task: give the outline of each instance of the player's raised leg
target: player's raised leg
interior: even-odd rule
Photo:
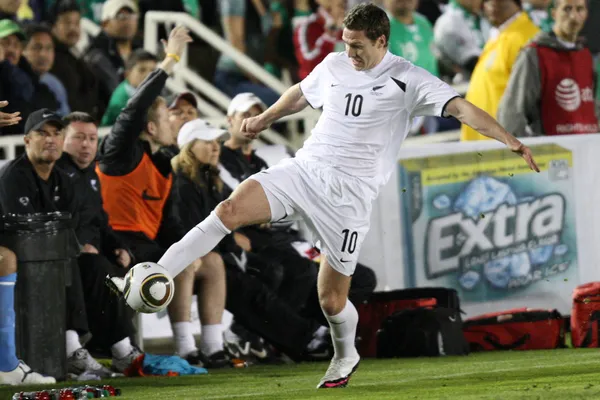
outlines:
[[[316,388],[324,388],[345,387],[358,366],[360,358],[355,347],[355,340],[358,317],[357,310],[348,298],[348,294],[352,277],[343,274],[333,269],[327,260],[327,257],[323,257],[318,275],[318,293],[321,307],[325,316],[329,323],[334,349],[334,356],[326,373]]]
[[[214,211],[204,220],[186,234],[181,240],[170,247],[157,263],[176,276],[195,260],[209,253],[225,236],[241,226],[271,222],[271,211],[268,199],[260,183],[252,179],[248,179],[238,186],[228,199],[220,203]]]

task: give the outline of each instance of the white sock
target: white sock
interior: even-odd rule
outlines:
[[[214,324],[210,325],[202,325],[201,339],[200,344],[200,349],[204,355],[210,356],[215,353],[224,349],[223,344],[223,329],[221,324]]]
[[[180,241],[173,244],[165,253],[157,263],[169,271],[173,276],[177,276],[181,272],[195,260],[209,253],[226,235],[231,233],[218,217],[214,210],[207,218],[188,232]]]
[[[79,337],[76,331],[72,330],[67,330],[66,333],[66,349],[67,357],[71,357],[74,353],[76,351],[82,347],[79,340]]]
[[[176,353],[181,357],[185,357],[191,353],[197,350],[194,337],[192,333],[191,322],[187,321],[185,322],[176,322],[172,324],[172,328],[174,333],[175,344],[176,348]]]
[[[111,346],[111,351],[113,358],[117,359],[121,359],[127,356],[133,351],[133,347],[130,341],[130,337],[125,337],[125,338]]]
[[[335,351],[334,358],[358,357],[358,353],[355,347],[355,339],[358,320],[358,314],[356,309],[349,299],[347,299],[344,309],[338,314],[333,316],[328,316],[325,312],[324,314],[330,325],[330,331]]]

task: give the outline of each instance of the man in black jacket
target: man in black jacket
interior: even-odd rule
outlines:
[[[136,333],[132,321],[134,313],[123,301],[112,294],[104,282],[106,275],[124,276],[131,265],[132,258],[128,249],[123,246],[108,223],[108,217],[103,208],[103,202],[100,192],[100,182],[95,170],[95,160],[98,142],[98,129],[94,119],[88,113],[74,112],[63,119],[65,126],[65,134],[64,153],[57,163],[73,180],[76,189],[80,195],[83,203],[87,205],[86,209],[92,212],[91,222],[87,228],[93,232],[85,245],[79,258],[79,264],[83,287],[87,314],[91,317],[88,322],[93,337],[86,347],[104,353],[110,352],[113,358],[113,363],[117,368],[130,366],[127,356],[132,353],[138,353],[130,341],[130,337]]]
[[[82,244],[84,253],[89,248],[95,234],[93,227],[94,214],[91,212],[90,205],[83,201],[80,190],[69,175],[55,165],[61,155],[64,139],[63,123],[58,115],[45,108],[31,114],[25,123],[25,154],[4,166],[0,171],[0,214],[9,214],[46,213],[60,211],[72,214],[72,221],[78,241]],[[112,337],[126,322],[106,319],[103,314],[111,311],[110,307],[95,306],[93,314],[87,314],[80,271],[84,267],[96,268],[92,265],[88,265],[89,258],[78,258],[79,267],[73,263],[71,286],[67,288],[67,321],[66,344],[69,372],[80,374],[87,371],[102,377],[107,377],[113,374],[99,363],[81,346],[80,336],[88,336],[90,332],[99,337]],[[113,367],[123,372],[140,353],[134,349],[124,358],[113,357]],[[104,318],[108,325],[101,326],[93,325],[98,329],[90,330],[88,319],[92,320]],[[95,278],[103,281],[103,275]],[[93,299],[100,303],[102,299]]]

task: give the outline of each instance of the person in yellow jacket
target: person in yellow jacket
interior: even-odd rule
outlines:
[[[508,83],[512,68],[519,52],[540,30],[531,20],[526,12],[522,12],[520,0],[484,0],[484,11],[493,28],[472,75],[466,99],[496,118],[498,106]],[[488,139],[464,124],[461,129],[461,141]]]

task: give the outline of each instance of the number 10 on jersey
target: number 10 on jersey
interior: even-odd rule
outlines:
[[[359,94],[354,96],[351,92],[345,95],[346,102],[345,115],[348,116],[350,112],[352,116],[356,117],[360,116],[362,110],[363,100],[363,96]]]

